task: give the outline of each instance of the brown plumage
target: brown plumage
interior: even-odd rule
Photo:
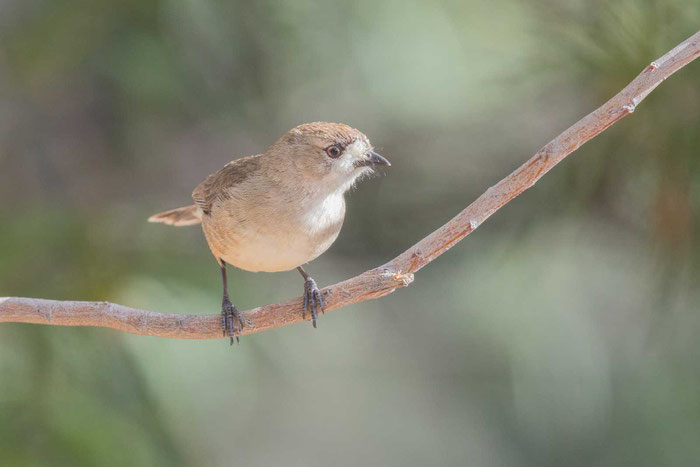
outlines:
[[[226,199],[230,194],[228,189],[239,184],[252,175],[260,169],[260,155],[255,155],[242,158],[227,163],[223,168],[209,176],[193,190],[192,197],[198,207],[202,210],[204,214],[210,214],[212,206],[214,202]]]
[[[208,177],[194,189],[192,196],[196,204],[153,215],[148,221],[180,226],[201,223],[210,249],[224,272],[226,263],[246,270],[274,272],[295,269],[314,259],[327,250],[337,237],[343,222],[345,211],[344,193],[362,176],[378,165],[389,165],[388,161],[374,152],[368,138],[359,131],[346,125],[337,123],[317,122],[298,126],[285,134],[262,154],[236,159]],[[322,308],[322,300],[313,280],[302,271],[306,280],[307,298],[315,321],[315,308]],[[225,329],[233,334],[229,321],[224,318]],[[224,309],[228,299],[225,292]]]
[[[148,222],[161,223],[176,226],[186,226],[195,225],[201,223],[201,212],[197,205],[192,205],[174,209],[156,214],[148,218]]]

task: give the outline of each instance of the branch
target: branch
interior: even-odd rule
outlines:
[[[616,122],[634,111],[637,105],[666,78],[700,56],[700,30],[647,67],[626,87],[606,103],[574,124],[546,145],[515,171],[489,189],[450,221],[389,262],[355,277],[323,289],[327,312],[355,303],[384,296],[413,282],[413,274],[442,254],[472,232],[495,212],[521,193],[532,186],[545,174],[568,155]],[[179,315],[142,310],[105,302],[56,301],[31,298],[0,297],[0,322],[16,322],[73,326],[95,326],[111,328],[135,334],[188,339],[222,338],[220,315]],[[300,297],[282,303],[264,306],[241,312],[248,324],[241,334],[250,334],[302,321]]]

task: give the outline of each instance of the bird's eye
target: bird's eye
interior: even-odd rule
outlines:
[[[328,146],[325,150],[328,156],[332,158],[337,158],[341,155],[342,151],[340,147],[336,145]]]

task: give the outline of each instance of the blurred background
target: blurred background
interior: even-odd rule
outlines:
[[[322,316],[316,331],[307,323],[248,336],[231,349],[226,341],[186,341],[134,336],[106,329],[0,325],[0,464],[5,465],[581,465],[693,465],[700,456],[700,154],[700,63],[692,63],[658,88],[635,112],[578,151],[457,246],[421,271],[410,288]],[[199,228],[174,228],[144,222],[154,212],[189,204],[192,187],[232,158],[261,152],[291,126],[318,120],[345,122],[365,132],[394,166],[349,195],[346,224],[335,246],[307,268],[323,287],[387,261],[442,224],[567,127],[615,94],[649,63],[698,30],[700,5],[696,0],[546,1],[375,1],[338,2],[117,0],[89,1],[2,0],[0,14],[0,295],[111,301],[135,307],[178,313],[219,313],[220,275]],[[296,272],[271,274],[234,271],[229,279],[234,302],[243,309],[300,295],[303,283]]]

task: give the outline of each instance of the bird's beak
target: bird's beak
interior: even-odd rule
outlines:
[[[356,167],[368,167],[387,166],[391,166],[391,163],[385,158],[379,154],[371,150],[368,157],[355,163]]]

